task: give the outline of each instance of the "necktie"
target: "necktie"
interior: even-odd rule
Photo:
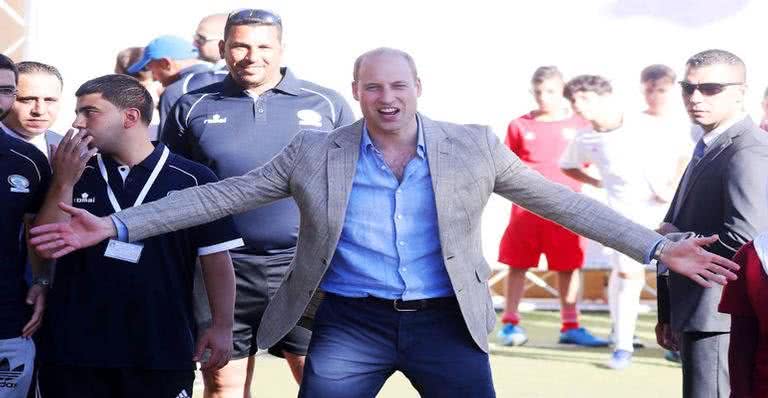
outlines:
[[[704,156],[706,148],[706,143],[705,145],[704,141],[702,137],[697,143],[694,149],[693,154],[692,160],[694,164],[701,160]]]

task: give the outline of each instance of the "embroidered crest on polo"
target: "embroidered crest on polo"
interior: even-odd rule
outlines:
[[[299,119],[299,125],[304,126],[322,127],[322,116],[317,112],[313,110],[307,109],[298,110],[296,114]]]
[[[91,197],[89,193],[84,192],[78,197],[74,198],[74,202],[77,203],[81,204],[86,203],[95,203],[95,197]]]
[[[227,123],[227,119],[226,117],[222,117],[218,114],[213,114],[209,119],[205,119],[203,123],[206,124],[222,124]]]
[[[7,180],[10,185],[10,191],[18,193],[29,193],[29,180],[25,177],[17,174],[9,175]]]
[[[536,138],[536,134],[532,131],[526,131],[523,136],[524,139],[527,140],[532,140]]]

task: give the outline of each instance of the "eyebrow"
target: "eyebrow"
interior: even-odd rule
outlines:
[[[22,100],[41,99],[57,99],[60,97],[50,96],[17,96],[17,100]]]
[[[89,110],[94,110],[98,111],[99,110],[97,107],[88,105],[89,106],[84,106],[75,110],[76,115],[78,113]]]

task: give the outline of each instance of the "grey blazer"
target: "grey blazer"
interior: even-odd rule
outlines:
[[[703,235],[719,234],[719,240],[707,249],[725,258],[731,258],[742,245],[754,238],[759,231],[768,229],[768,133],[760,129],[747,117],[724,132],[709,147],[701,160],[686,172],[689,176],[685,186],[680,185],[670,205],[665,221],[673,224],[681,230]],[[684,276],[670,271],[668,278],[662,275],[658,279],[659,292],[658,303],[660,321],[670,323],[674,331],[730,332],[730,317],[717,311],[723,287],[703,288]]]
[[[606,207],[561,185],[552,183],[525,166],[487,127],[436,122],[422,116],[427,155],[437,207],[439,234],[443,259],[468,330],[479,347],[488,351],[487,336],[494,326],[496,317],[492,306],[487,283],[491,271],[481,251],[481,214],[490,194],[495,192],[530,210],[641,261],[661,236],[628,220]],[[335,252],[343,225],[359,152],[363,120],[329,133],[303,131],[279,154],[265,165],[242,176],[178,192],[158,201],[126,210],[116,215],[127,227],[132,241],[158,234],[193,226],[290,196],[296,201],[301,215],[297,252],[283,281],[266,311],[257,338],[259,348],[272,346],[297,324],[314,296]]]

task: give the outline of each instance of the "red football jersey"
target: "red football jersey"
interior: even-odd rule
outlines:
[[[514,120],[509,124],[505,143],[524,163],[541,174],[548,179],[568,186],[577,192],[580,188],[581,184],[577,181],[568,177],[562,173],[559,164],[561,156],[570,141],[575,135],[577,131],[591,127],[590,123],[576,115],[560,121],[536,121],[532,112]]]

